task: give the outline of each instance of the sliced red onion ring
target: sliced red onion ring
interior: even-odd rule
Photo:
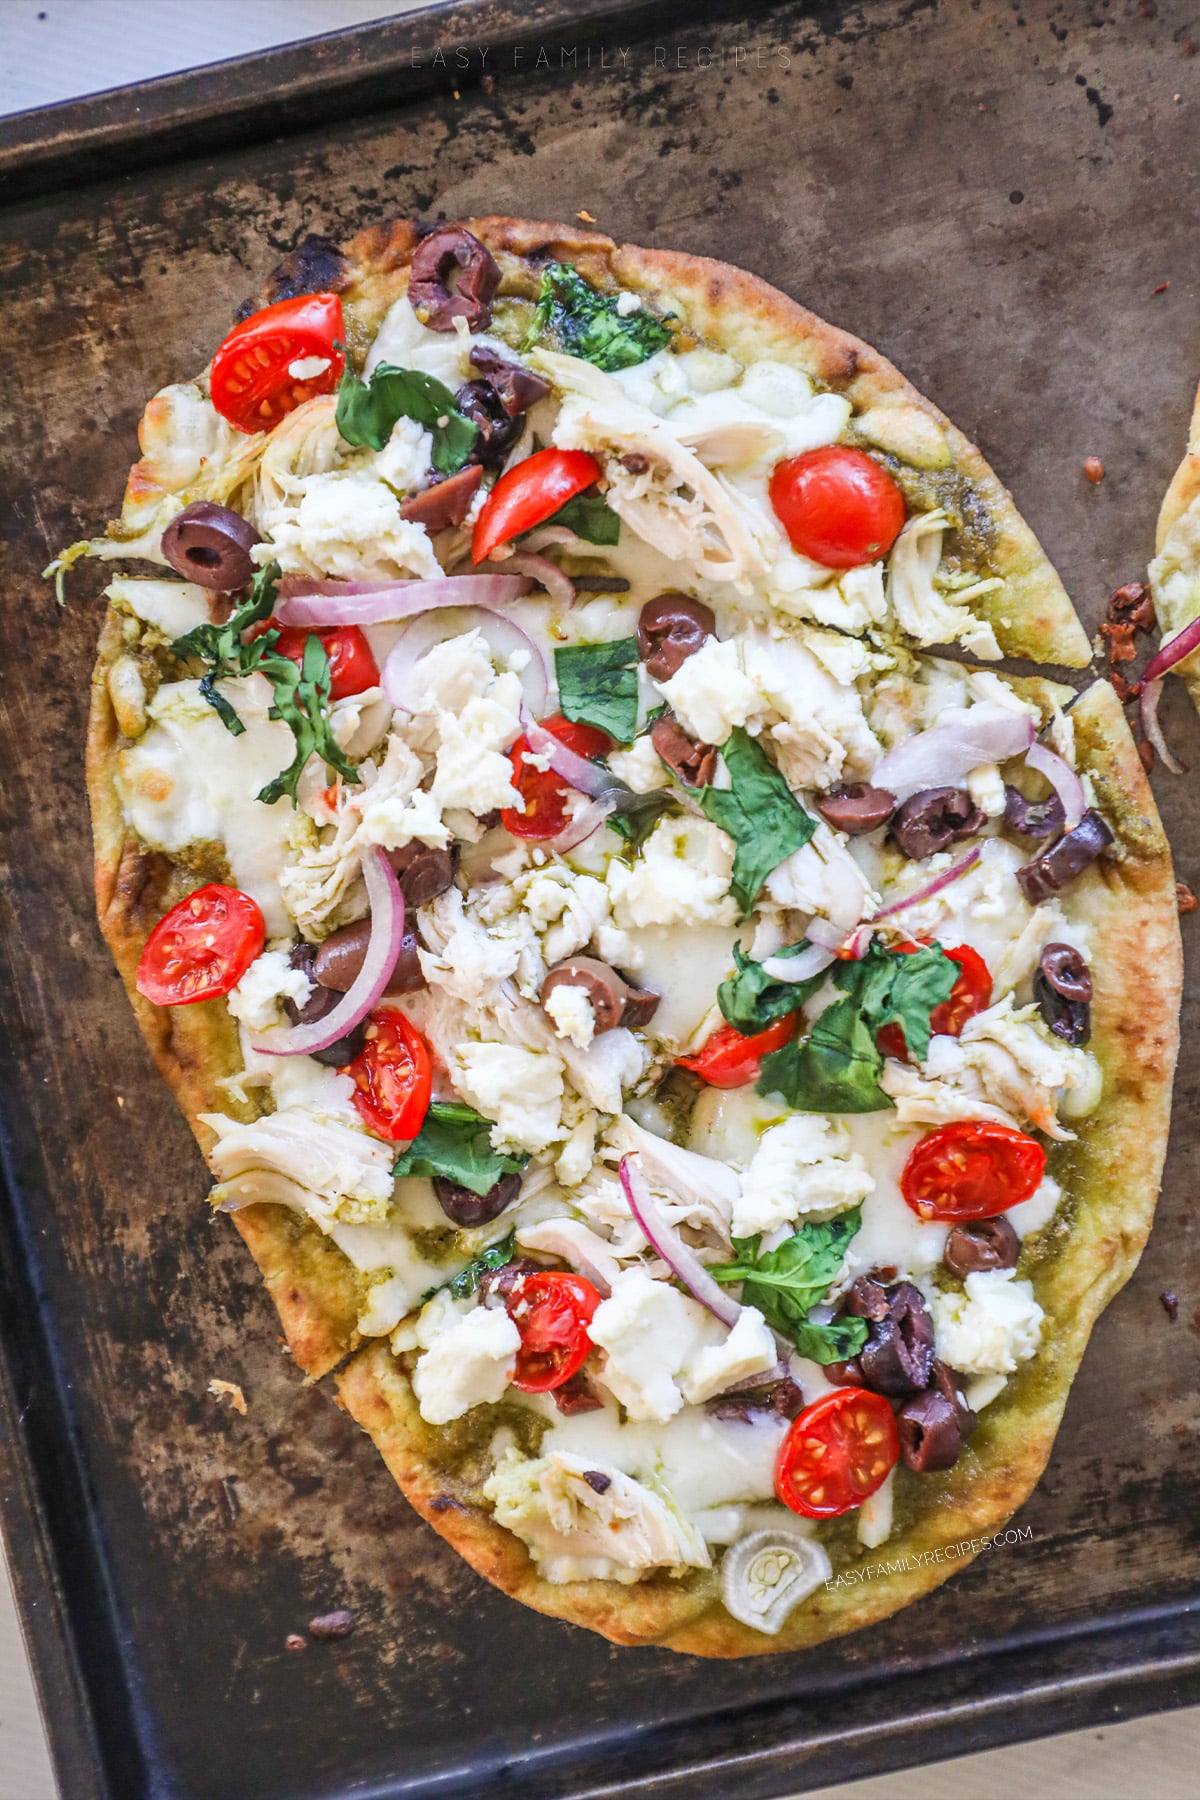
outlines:
[[[809,922],[805,934],[810,943],[836,953],[841,949],[849,933],[847,928],[840,927],[821,915],[815,915]]]
[[[525,651],[529,660],[519,673],[526,709],[534,715],[545,710],[550,677],[545,658],[536,641],[507,615],[473,605],[455,609],[471,616],[469,625],[459,626],[442,611],[420,617],[407,625],[385,660],[381,674],[382,685],[389,701],[399,710],[412,713],[412,675],[419,660],[439,642],[468,629],[478,629],[497,658],[505,662],[514,651]]]
[[[547,766],[571,787],[597,800],[610,796],[615,798],[631,791],[608,770],[571,750],[561,740],[538,723],[532,716],[523,720],[524,733],[529,747],[537,758],[546,760]]]
[[[870,774],[871,786],[887,789],[900,801],[925,788],[958,784],[980,764],[1001,762],[1027,751],[1035,740],[1034,724],[1027,713],[1017,713],[1004,707],[983,703],[973,706],[962,720],[941,724],[914,735],[887,753]]]
[[[545,842],[541,847],[554,854],[564,854],[577,846],[595,833],[616,808],[616,797],[610,792],[605,798],[588,802],[573,818],[556,837]]]
[[[1065,760],[1045,746],[1035,742],[1028,751],[1025,759],[1028,766],[1044,776],[1050,783],[1063,805],[1065,828],[1071,831],[1080,821],[1086,808],[1086,797],[1081,780]]]
[[[769,957],[763,960],[761,967],[771,979],[787,983],[797,983],[821,973],[835,961],[835,953],[825,946],[810,942],[807,948],[790,957]]]
[[[281,600],[314,595],[349,596],[381,593],[407,583],[391,578],[383,578],[355,581],[339,578],[315,578],[294,574],[281,576],[277,590],[277,597]]]
[[[301,593],[277,600],[273,615],[280,625],[316,628],[383,623],[405,619],[436,608],[469,605],[501,608],[528,592],[529,581],[525,573],[513,567],[512,572],[440,577],[436,580],[397,582],[373,590],[340,588],[336,593],[319,591],[312,583]]]
[[[1153,682],[1174,668],[1200,646],[1200,615],[1186,625],[1157,651],[1147,664],[1142,676],[1143,683]]]
[[[338,1004],[320,1020],[295,1027],[254,1043],[254,1048],[270,1055],[306,1055],[329,1046],[348,1034],[372,1010],[384,992],[399,955],[404,932],[405,901],[384,850],[372,846],[363,853],[363,872],[370,909],[371,929],[366,954],[358,976]]]
[[[634,1152],[622,1157],[619,1169],[621,1184],[632,1215],[651,1246],[695,1299],[727,1326],[734,1327],[744,1308],[708,1272],[698,1258],[664,1217],[641,1175]]]
[[[566,526],[548,524],[531,531],[521,542],[521,550],[514,554],[520,554],[524,552],[537,553],[552,545],[578,545],[583,543],[576,533]]]
[[[871,924],[891,916],[930,898],[967,872],[981,859],[981,849],[977,845],[959,861],[912,894],[881,909],[873,915]]]
[[[1167,743],[1158,718],[1158,712],[1163,686],[1162,676],[1143,684],[1139,705],[1140,719],[1145,737],[1170,772],[1177,775],[1187,772],[1187,767],[1174,756]]]
[[[547,558],[531,551],[518,551],[503,559],[502,563],[490,563],[483,565],[489,572],[500,567],[506,574],[511,573],[526,576],[544,588],[550,597],[564,606],[570,607],[575,599],[575,587],[569,577]]]

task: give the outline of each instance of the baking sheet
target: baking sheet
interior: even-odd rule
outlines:
[[[619,20],[574,28],[570,11],[453,10],[349,34],[342,57],[278,51],[246,62],[223,101],[218,77],[178,78],[161,107],[128,98],[87,129],[34,121],[0,167],[55,190],[8,208],[0,251],[7,328],[0,500],[10,517],[0,613],[0,815],[8,859],[0,901],[5,1039],[0,1071],[13,1163],[0,1229],[0,1316],[12,1437],[0,1455],[16,1559],[66,1792],[215,1797],[469,1794],[769,1794],[1198,1694],[1195,1366],[1200,1310],[1193,1055],[1185,1055],[1160,1220],[1137,1276],[1099,1325],[1045,1480],[1017,1522],[1032,1534],[996,1551],[886,1627],[809,1654],[731,1666],[621,1649],[521,1609],[486,1587],[408,1511],[365,1438],[280,1356],[278,1325],[239,1242],[205,1216],[202,1160],[151,1066],[93,921],[80,752],[101,570],[82,568],[61,613],[37,573],[52,553],[115,512],[144,396],[205,361],[220,325],[304,230],[340,235],[386,213],[502,211],[570,219],[583,207],[616,236],[720,255],[756,271],[884,350],[976,440],[1013,489],[1092,626],[1110,589],[1145,568],[1159,499],[1183,445],[1200,350],[1192,165],[1197,92],[1184,6],[1112,2],[1092,9],[881,2],[859,8],[690,11],[704,25],[646,33]],[[289,58],[316,116],[343,115],[310,132],[254,143]],[[1157,785],[1184,878],[1195,868],[1198,834],[1193,782]],[[337,1604],[358,1614],[352,1638],[289,1655],[284,1637]],[[401,107],[375,113],[383,70],[402,80],[402,28],[419,65]],[[211,1377],[240,1381],[250,1403],[244,1420],[209,1399]],[[80,188],[81,141],[121,168]],[[166,137],[112,134],[141,111]],[[1182,744],[1197,728],[1174,703],[1163,710]],[[1098,489],[1081,475],[1090,453],[1109,471]],[[167,162],[160,143],[190,146],[192,160]],[[1157,1296],[1180,1296],[1173,1326]]]

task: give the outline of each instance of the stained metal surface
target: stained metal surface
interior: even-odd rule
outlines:
[[[1200,357],[1200,253],[1192,175],[1197,81],[1183,4],[990,5],[880,3],[816,13],[795,4],[648,36],[614,24],[564,66],[571,7],[523,15],[517,63],[510,16],[492,8],[486,83],[466,10],[387,26],[386,55],[464,45],[476,59],[455,99],[450,68],[383,113],[367,27],[333,83],[344,116],[309,133],[220,149],[232,112],[200,95],[188,127],[193,160],[169,162],[122,139],[122,174],[9,206],[0,244],[6,327],[0,505],[9,518],[0,613],[0,809],[8,864],[0,891],[0,1083],[13,1159],[0,1236],[8,1438],[0,1450],[6,1516],[67,1792],[196,1800],[477,1793],[710,1795],[780,1793],[880,1767],[1193,1697],[1200,1691],[1200,1535],[1195,1387],[1200,1301],[1196,1053],[1185,1051],[1167,1179],[1154,1236],[1136,1276],[1099,1325],[1045,1480],[1018,1520],[1032,1539],[997,1550],[886,1626],[808,1654],[727,1666],[623,1649],[528,1612],[486,1587],[409,1512],[366,1439],[281,1356],[277,1323],[238,1240],[205,1216],[202,1159],[153,1070],[93,920],[81,742],[103,571],[82,566],[63,612],[37,573],[55,551],[115,513],[145,396],[202,365],[238,303],[303,231],[342,235],[383,214],[503,211],[568,220],[584,207],[614,236],[717,255],[754,270],[883,349],[984,448],[1046,544],[1091,627],[1112,587],[1145,569],[1159,499],[1182,449]],[[1186,879],[1200,844],[1194,782],[1165,780],[1159,796]],[[336,1605],[356,1610],[354,1636],[288,1654],[284,1637]],[[207,1396],[211,1377],[241,1382],[250,1405],[244,1420]],[[1196,723],[1172,704],[1167,728],[1194,742]],[[1106,462],[1101,487],[1082,477],[1087,454]],[[1157,1296],[1180,1297],[1173,1325]]]

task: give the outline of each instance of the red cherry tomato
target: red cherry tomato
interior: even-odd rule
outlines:
[[[429,1107],[431,1092],[431,1064],[427,1045],[403,1013],[393,1009],[383,1009],[374,1013],[368,1026],[364,1049],[343,1070],[355,1081],[354,1105],[366,1126],[373,1134],[390,1142],[405,1142],[417,1137]]]
[[[930,1011],[931,1034],[958,1037],[967,1021],[989,1005],[992,993],[992,979],[984,959],[970,946],[963,945],[952,948],[942,947],[944,954],[959,965],[960,971],[948,998]],[[882,1027],[875,1039],[882,1055],[908,1061],[908,1053],[902,1026],[893,1022]],[[898,953],[911,954],[921,947],[919,943],[895,946]]]
[[[1047,1155],[1040,1144],[1013,1128],[985,1121],[959,1121],[939,1127],[924,1137],[911,1152],[901,1176],[900,1187],[906,1203],[923,1221],[951,1222],[992,1217],[1030,1198],[1042,1181]]]
[[[601,477],[603,471],[595,458],[583,451],[549,448],[536,452],[501,476],[491,491],[475,523],[471,558],[476,565],[486,559],[496,548],[536,526]]]
[[[769,489],[772,506],[795,550],[828,568],[846,569],[870,563],[888,552],[905,523],[906,505],[899,486],[881,465],[860,450],[832,444],[779,462],[771,474]]]
[[[513,784],[525,803],[524,812],[508,807],[501,812],[502,825],[513,835],[521,838],[543,840],[554,838],[564,829],[568,821],[567,796],[573,790],[551,769],[543,770],[525,763],[525,754],[533,754],[524,735],[516,741],[510,752]],[[612,748],[612,740],[603,730],[570,721],[560,714],[540,721],[542,727],[579,756],[592,759],[602,756]]]
[[[516,1282],[506,1305],[521,1334],[521,1347],[518,1351],[512,1385],[526,1392],[547,1392],[560,1386],[579,1370],[593,1346],[587,1327],[602,1297],[593,1285],[583,1277],[570,1272],[546,1271],[524,1276]]]
[[[810,1405],[796,1417],[776,1456],[775,1482],[777,1497],[795,1513],[814,1519],[835,1518],[859,1505],[880,1487],[899,1458],[899,1442],[892,1409],[885,1397],[860,1387],[841,1387]]]
[[[247,433],[269,430],[304,401],[336,389],[345,367],[343,346],[345,333],[341,301],[335,294],[321,293],[286,299],[269,306],[235,326],[216,351],[212,364],[210,389],[213,407],[237,429]],[[328,367],[312,376],[290,375],[290,364],[314,357],[326,360]]]
[[[170,910],[152,931],[140,956],[136,977],[137,991],[158,1006],[172,1006],[192,1004],[229,993],[262,950],[265,939],[264,919],[256,902],[242,891],[215,882],[200,887]]]
[[[795,1033],[799,1015],[794,1012],[773,1023],[761,1032],[747,1036],[728,1023],[714,1031],[695,1055],[677,1058],[677,1065],[691,1071],[711,1086],[728,1089],[743,1086],[757,1079],[761,1068],[761,1059],[767,1054],[783,1047]]]
[[[326,651],[330,666],[331,682],[330,699],[336,702],[379,684],[379,671],[367,640],[360,628],[353,626],[324,628],[314,633],[303,627],[279,627],[272,621],[267,621],[262,629],[278,629],[279,635],[275,648],[280,654],[302,666],[306,641],[310,635],[318,636]]]

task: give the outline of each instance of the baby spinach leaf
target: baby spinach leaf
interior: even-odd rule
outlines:
[[[569,720],[594,726],[623,744],[631,741],[636,729],[638,702],[638,642],[635,636],[604,643],[555,648],[555,667],[561,711]]]
[[[873,942],[863,959],[837,962],[828,973],[844,996],[822,1012],[807,1035],[764,1057],[758,1091],[764,1095],[778,1093],[794,1108],[807,1111],[866,1112],[885,1109],[893,1104],[878,1083],[885,1060],[877,1046],[877,1033],[890,1022],[902,1026],[910,1053],[919,1059],[928,1052],[931,1011],[948,998],[960,970],[938,945],[924,946],[911,954],[890,951]]]
[[[394,1175],[443,1176],[481,1196],[489,1192],[503,1174],[521,1171],[530,1160],[527,1154],[512,1155],[495,1150],[490,1142],[491,1121],[468,1106],[454,1102],[432,1102],[418,1137],[401,1153],[393,1167]]]
[[[569,500],[554,514],[543,525],[561,525],[573,531],[579,537],[596,545],[611,546],[619,543],[621,520],[598,492],[586,491]]]
[[[720,984],[717,995],[719,1007],[727,1022],[746,1035],[758,1034],[775,1021],[798,1009],[826,979],[825,971],[795,983],[782,981],[767,974],[762,963],[753,960],[736,944],[733,952],[737,973]],[[773,953],[773,958],[784,959],[794,957],[809,947],[806,939]]]
[[[337,429],[347,443],[380,451],[387,445],[398,418],[408,416],[432,432],[433,444],[431,459],[434,470],[444,476],[454,473],[466,463],[478,437],[477,428],[456,409],[452,392],[441,381],[425,372],[410,370],[380,362],[365,383],[347,367],[339,385],[336,418]]]
[[[767,876],[793,852],[809,842],[817,825],[794,798],[786,781],[756,739],[737,728],[721,751],[732,782],[729,789],[703,788],[698,800],[706,816],[733,837],[736,848],[730,888],[744,915],[749,913]]]
[[[868,1332],[865,1321],[850,1319],[827,1324],[809,1319],[810,1309],[819,1303],[840,1272],[847,1247],[861,1225],[861,1209],[856,1207],[828,1221],[806,1221],[786,1240],[768,1253],[760,1251],[761,1238],[733,1239],[736,1262],[710,1267],[709,1272],[722,1284],[740,1282],[742,1303],[756,1307],[775,1330],[791,1340],[801,1353],[823,1363],[844,1359],[860,1350]]]
[[[561,351],[589,361],[607,372],[635,366],[669,344],[672,334],[670,325],[642,306],[625,316],[618,309],[618,293],[597,290],[569,265],[552,262],[543,272],[541,288],[532,323],[522,343],[523,350],[548,339]]]

